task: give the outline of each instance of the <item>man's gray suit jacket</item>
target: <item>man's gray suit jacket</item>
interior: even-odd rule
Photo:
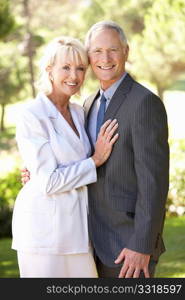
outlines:
[[[124,247],[141,253],[150,254],[153,259],[157,261],[160,254],[165,251],[162,235],[165,213],[165,207],[169,185],[169,158],[168,131],[166,111],[162,102],[159,98],[149,90],[137,82],[128,74],[121,83],[113,96],[105,114],[105,120],[117,118],[119,126],[118,130],[119,138],[115,144],[110,157],[106,163],[97,169],[98,178],[97,182],[88,186],[89,200],[89,231],[93,246],[97,255],[104,264],[111,267],[116,266],[114,262],[117,256]],[[86,126],[88,129],[88,118],[93,102],[100,93],[99,92],[85,101],[84,105],[86,116]]]

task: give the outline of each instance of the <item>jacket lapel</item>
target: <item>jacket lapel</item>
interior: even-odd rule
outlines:
[[[134,81],[132,77],[128,74],[127,74],[123,81],[121,83],[116,91],[113,96],[107,109],[105,114],[104,121],[108,120],[109,119],[113,119],[120,106],[121,105],[122,105],[126,98],[126,96],[130,90]],[[85,113],[85,125],[86,131],[88,128],[88,118],[92,105],[95,100],[99,95],[99,89],[98,91],[89,97],[88,100],[84,103]]]
[[[109,119],[113,119],[120,106],[122,105],[126,98],[126,96],[130,90],[132,86],[133,82],[133,80],[131,76],[127,74],[123,81],[121,83],[116,91],[113,96],[107,109],[105,114],[104,121],[108,120]]]
[[[44,106],[44,110],[51,122],[56,133],[65,138],[65,140],[69,142],[69,143],[76,153],[78,155],[81,157],[82,153],[85,154],[86,150],[83,144],[83,138],[79,122],[77,115],[72,106],[71,104],[70,107],[71,112],[73,120],[73,121],[80,135],[80,139],[68,123],[60,113],[52,102],[44,95],[42,95],[41,98],[42,102]]]
[[[98,91],[90,96],[84,104],[85,114],[85,127],[87,130],[87,124],[88,116],[92,107],[93,104],[95,100],[99,95],[99,89]]]
[[[71,108],[71,112],[73,120],[73,121],[79,133],[80,137],[80,139],[68,123],[63,117],[60,113],[58,113],[58,117],[54,119],[51,119],[53,126],[56,132],[64,138],[69,141],[71,146],[75,151],[77,153],[81,156],[81,155],[85,153],[85,148],[83,144],[83,139],[81,129],[76,115],[74,111]]]

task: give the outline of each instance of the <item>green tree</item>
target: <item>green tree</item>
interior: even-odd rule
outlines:
[[[10,55],[6,54],[6,56],[2,62],[0,62],[0,101],[1,111],[0,126],[0,130],[3,132],[5,129],[4,119],[5,117],[5,109],[7,104],[12,103],[17,101],[18,97],[24,83],[23,76],[22,77],[23,71],[22,72],[19,64],[18,63],[17,58],[15,55],[15,51],[13,54],[13,51]]]
[[[10,1],[8,0],[0,0],[0,41],[1,45],[6,40],[7,36],[14,32],[15,28],[15,20],[11,13],[10,12]],[[0,67],[0,101],[1,109],[0,128],[2,132],[4,129],[4,122],[5,106],[6,104],[5,99],[7,99],[8,95],[10,86],[8,85],[11,71],[10,67],[6,69],[1,62]],[[5,95],[6,91],[7,93],[6,97]],[[2,54],[1,52],[1,56],[3,56]]]
[[[163,94],[165,90],[169,88],[178,77],[181,74],[185,71],[185,2],[182,0],[178,0],[174,1],[168,0],[163,1],[159,0],[155,0],[145,16],[145,27],[141,35],[137,35],[131,42],[131,70],[136,76],[155,85],[159,96],[163,100]]]
[[[23,14],[25,21],[25,31],[22,45],[23,55],[27,56],[28,60],[28,68],[30,76],[30,84],[32,92],[32,96],[34,97],[36,96],[35,85],[35,74],[34,61],[34,57],[36,53],[36,49],[43,43],[43,39],[41,36],[37,35],[34,34],[32,29],[31,26],[32,15],[32,11],[30,7],[31,1],[29,0],[22,0],[22,4],[23,8],[22,7]]]
[[[14,30],[15,26],[15,20],[11,13],[10,12],[10,1],[8,0],[0,0],[0,40],[1,40],[7,36]]]
[[[2,16],[2,20],[7,18],[2,13],[8,13],[8,9],[12,8],[13,4],[15,5],[15,10],[18,14],[19,18],[18,19],[16,13],[14,17],[17,21],[16,23],[14,22],[12,26],[12,30],[7,30],[8,35],[4,35],[0,43],[1,48],[0,52],[2,59],[0,63],[0,103],[1,109],[0,126],[0,130],[4,132],[5,126],[5,109],[8,104],[16,102],[19,100],[22,100],[21,93],[26,98],[28,94],[32,93],[33,98],[35,95],[34,76],[35,68],[33,59],[35,58],[36,54],[36,49],[42,44],[44,39],[39,35],[31,31],[30,20],[30,13],[27,0],[21,1],[14,0],[14,3],[8,3],[10,2],[6,1],[7,5],[5,10],[1,10]],[[12,15],[9,20],[13,20]],[[7,25],[12,24],[10,21]],[[28,91],[26,96],[25,93],[26,91]]]
[[[97,0],[92,1],[88,0],[86,5],[80,10],[81,20],[79,36],[81,37],[89,28],[92,24],[101,20],[112,20],[118,22],[124,30],[128,38],[130,49],[129,62],[127,66],[128,70],[138,79],[152,84],[156,87],[158,95],[162,98],[165,90],[169,88],[174,81],[185,71],[185,4],[184,0],[139,0],[141,1],[132,0],[128,1],[124,0],[109,0],[105,1]]]

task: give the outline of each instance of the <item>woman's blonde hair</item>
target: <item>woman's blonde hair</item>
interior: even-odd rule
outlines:
[[[83,64],[85,68],[87,68],[89,63],[87,53],[84,46],[83,45],[79,40],[71,37],[64,36],[60,36],[52,40],[48,45],[45,50],[44,54],[41,59],[40,62],[40,75],[39,79],[37,83],[37,88],[42,92],[47,95],[51,94],[53,89],[51,79],[50,80],[49,68],[50,68],[54,65],[57,53],[59,53],[65,60],[67,56],[70,60],[71,60],[78,64],[78,63],[82,63]]]

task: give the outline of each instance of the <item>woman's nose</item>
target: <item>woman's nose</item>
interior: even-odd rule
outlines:
[[[76,70],[71,70],[70,74],[70,78],[74,80],[77,78],[77,74]]]

